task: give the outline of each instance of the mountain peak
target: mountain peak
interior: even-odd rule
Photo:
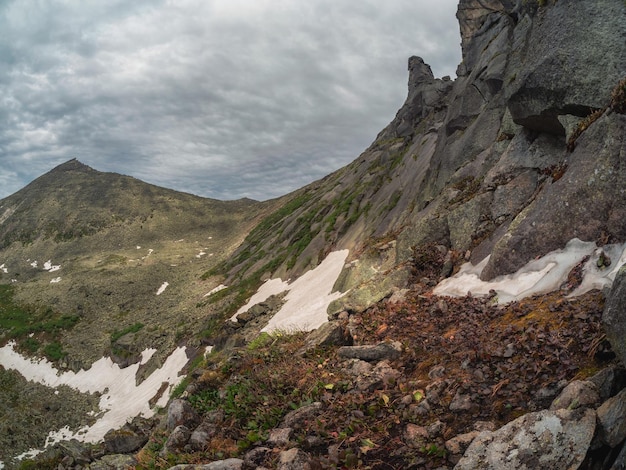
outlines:
[[[74,157],[73,159],[69,160],[66,162],[61,164],[54,168],[51,172],[66,172],[71,171],[88,172],[97,171],[92,168],[84,164]]]

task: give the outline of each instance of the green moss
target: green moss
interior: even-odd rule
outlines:
[[[111,334],[111,342],[113,343],[123,336],[129,333],[135,333],[139,331],[144,327],[143,323],[138,322],[122,330],[116,330],[112,333]]]
[[[61,335],[64,331],[72,329],[80,319],[78,316],[59,313],[50,308],[40,309],[19,304],[14,300],[15,288],[11,285],[0,285],[0,334],[3,339],[12,339],[17,341],[19,347],[31,354],[36,354],[41,350],[45,356],[54,361],[64,357],[60,344]]]
[[[46,357],[53,362],[58,361],[65,357],[67,354],[62,348],[61,344],[58,342],[53,342],[44,346],[43,352]]]

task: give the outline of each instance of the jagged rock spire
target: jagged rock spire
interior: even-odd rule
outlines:
[[[417,56],[413,56],[408,59],[409,81],[408,79],[409,94],[413,91],[415,87],[421,84],[430,82],[435,79],[430,66],[424,62],[422,58]]]

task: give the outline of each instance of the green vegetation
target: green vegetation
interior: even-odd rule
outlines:
[[[290,335],[263,333],[248,345],[236,374],[231,374],[227,383],[219,389],[215,386],[225,378],[208,372],[198,380],[199,389],[189,396],[189,402],[201,414],[216,410],[222,411],[226,422],[236,426],[240,430],[235,447],[234,453],[243,451],[255,443],[267,437],[267,431],[277,426],[287,411],[309,404],[318,399],[325,390],[325,383],[320,380],[321,372],[312,364],[308,364],[311,380],[303,387],[298,387],[297,381],[302,375],[294,371],[302,365],[293,359],[294,348],[299,347],[306,334],[302,333]],[[219,361],[221,356],[216,356],[215,360]],[[272,370],[276,372],[267,373]]]
[[[111,343],[113,343],[125,335],[129,333],[135,333],[139,331],[144,327],[143,323],[138,322],[122,330],[115,330],[111,335]]]
[[[46,345],[43,350],[44,354],[49,360],[53,361],[58,361],[65,357],[67,354],[62,348],[61,344],[55,341]]]
[[[63,331],[71,329],[79,320],[79,316],[61,314],[49,308],[43,310],[28,306],[20,305],[14,301],[15,289],[13,285],[0,285],[0,339],[5,340],[15,340],[20,348],[31,354],[41,353],[53,361],[57,361],[64,357],[66,353],[61,349],[60,338]]]
[[[274,339],[271,335],[265,332],[261,332],[258,336],[247,345],[247,350],[252,350],[259,349],[266,346],[270,344]]]

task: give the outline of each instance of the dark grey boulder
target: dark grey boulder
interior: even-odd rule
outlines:
[[[556,399],[551,403],[550,410],[554,411],[560,409],[575,409],[581,407],[594,407],[600,404],[600,396],[596,384],[590,381],[585,381],[575,380],[570,383],[564,388]]]
[[[193,449],[200,451],[205,450],[211,438],[218,434],[219,430],[219,424],[223,419],[224,415],[222,411],[215,410],[209,412],[205,415],[201,424],[197,428],[193,430],[189,439],[189,443]]]
[[[168,430],[172,430],[180,425],[185,425],[188,427],[192,427],[200,421],[197,413],[187,401],[182,399],[174,399],[170,404],[168,408],[167,423]]]
[[[322,408],[322,402],[315,402],[311,404],[289,412],[283,419],[280,426],[282,428],[286,428],[301,429],[305,427],[308,421],[312,419],[319,414]]]
[[[615,352],[623,364],[626,364],[626,266],[622,266],[619,270],[615,278],[610,292],[607,298],[602,318],[605,332],[614,352]]]
[[[306,339],[305,344],[300,352],[303,353],[316,347],[331,346],[344,346],[353,344],[353,339],[345,323],[340,321],[331,321],[321,325],[320,327],[310,333]]]
[[[104,446],[107,453],[114,454],[125,454],[137,451],[147,443],[149,434],[140,432],[127,425],[117,430],[111,430],[106,433],[104,437]]]
[[[164,457],[173,452],[181,450],[188,442],[191,435],[191,432],[189,428],[183,425],[178,425],[175,429],[171,431],[160,453],[161,456]]]
[[[626,438],[626,389],[609,399],[600,406],[597,411],[599,430],[599,435],[603,442],[611,447],[615,447]]]
[[[369,362],[377,362],[383,360],[393,360],[398,358],[402,351],[402,344],[397,341],[392,342],[382,342],[375,345],[343,346],[336,352],[341,359],[357,359]]]
[[[615,395],[623,389],[626,388],[626,369],[619,367],[609,367],[602,370],[591,377],[588,380],[594,383],[596,386],[600,395],[601,400],[604,401]]]

